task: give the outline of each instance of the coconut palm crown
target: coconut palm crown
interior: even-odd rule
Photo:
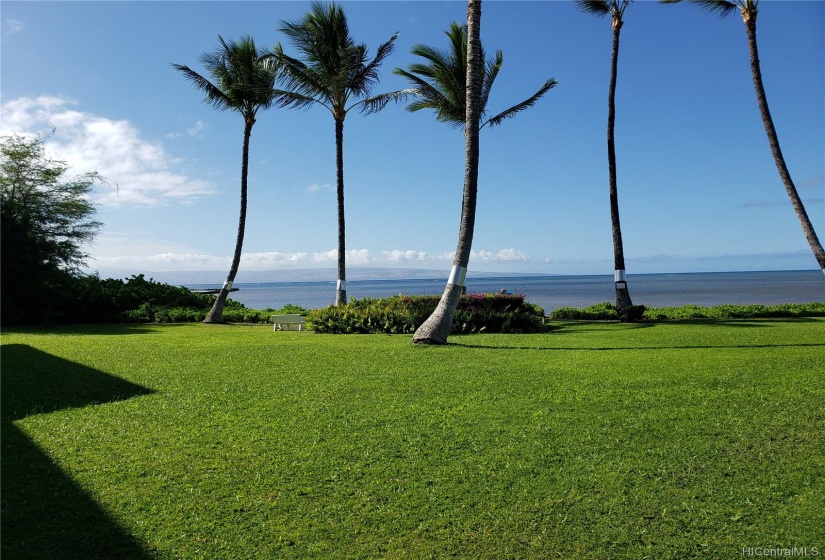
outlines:
[[[449,40],[449,49],[442,50],[423,44],[416,44],[411,49],[412,53],[422,58],[424,62],[414,63],[408,66],[408,70],[397,68],[392,72],[407,79],[412,83],[415,97],[405,108],[412,113],[424,109],[431,109],[435,111],[437,121],[445,123],[452,127],[459,128],[465,126],[466,110],[466,101],[465,84],[467,69],[467,25],[453,22],[445,33]],[[499,49],[493,58],[485,58],[482,46],[481,57],[483,61],[480,104],[480,127],[499,125],[505,120],[513,117],[522,111],[533,106],[544,94],[557,85],[557,81],[551,78],[546,81],[537,92],[527,99],[487,119],[487,103],[495,80],[503,64],[503,53]]]

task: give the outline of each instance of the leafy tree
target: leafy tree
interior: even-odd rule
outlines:
[[[479,37],[471,38],[470,19],[480,26],[480,2],[470,2],[468,6],[468,25],[453,23],[446,32],[450,43],[449,50],[444,51],[422,44],[412,46],[412,53],[424,58],[424,62],[411,64],[407,70],[397,69],[393,72],[412,81],[415,98],[406,108],[411,112],[430,108],[436,112],[436,120],[454,127],[464,127],[467,144],[466,150],[464,193],[458,243],[451,273],[439,304],[429,318],[416,331],[412,340],[417,343],[445,344],[450,331],[454,315],[464,288],[464,281],[471,250],[476,209],[479,148],[478,131],[486,125],[495,126],[532,106],[558,83],[551,77],[529,98],[485,120],[490,92],[503,63],[502,51],[497,51],[495,57],[486,60]]]
[[[285,89],[291,92],[282,99],[282,104],[293,107],[306,108],[316,104],[325,107],[332,114],[335,125],[338,236],[336,304],[346,304],[346,278],[343,143],[343,133],[345,118],[350,110],[357,107],[365,115],[382,110],[390,100],[404,100],[408,92],[398,91],[369,97],[379,79],[378,68],[393,50],[397,33],[379,47],[374,58],[369,60],[366,44],[356,44],[350,33],[345,13],[339,5],[313,2],[309,12],[301,19],[293,22],[283,21],[280,31],[289,37],[302,60],[286,55],[280,43],[275,46],[274,55],[283,67],[285,79]]]
[[[242,252],[247,208],[249,145],[252,128],[259,110],[271,107],[279,97],[274,87],[278,72],[277,65],[272,63],[267,52],[256,47],[252,37],[245,35],[237,42],[227,42],[219,36],[220,45],[215,51],[201,55],[201,62],[212,77],[212,81],[184,65],[173,64],[174,68],[183,73],[187,80],[204,93],[204,100],[217,110],[238,112],[244,119],[242,157],[239,223],[234,254],[229,273],[215,302],[204,323],[222,323],[225,303],[237,273]]]
[[[746,29],[750,59],[751,71],[759,109],[774,161],[806,238],[821,270],[825,273],[825,252],[810,220],[792,179],[780,147],[778,137],[769,108],[763,82],[757,44],[756,29],[758,10],[758,0],[689,0],[694,4],[709,11],[718,12],[721,17],[729,15],[738,7]],[[659,0],[665,3],[675,3],[682,0]]]
[[[88,256],[82,247],[94,239],[102,224],[94,219],[97,207],[88,199],[96,184],[106,183],[97,173],[87,172],[72,178],[65,177],[69,167],[66,162],[53,160],[46,155],[44,145],[46,137],[28,138],[14,135],[3,137],[0,143],[0,237],[2,260],[0,284],[2,293],[2,322],[6,324],[39,322],[58,319],[65,287],[76,276]]]
[[[623,25],[623,15],[631,0],[576,0],[577,5],[585,12],[601,17],[610,15],[612,23],[612,50],[608,102],[608,114],[607,137],[609,181],[609,193],[613,243],[614,249],[614,267],[615,273],[614,282],[616,297],[616,306],[621,320],[632,320],[632,311],[633,306],[627,286],[626,273],[618,201],[615,144],[614,138],[615,122],[615,97],[620,36],[620,32]]]

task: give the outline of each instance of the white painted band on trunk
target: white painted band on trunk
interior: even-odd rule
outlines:
[[[345,291],[346,289],[346,281],[342,280],[338,280],[337,283],[336,287],[337,291]]]
[[[823,274],[825,274],[825,268],[822,269]]]
[[[225,281],[222,287],[222,290],[231,291],[233,284],[233,282],[231,281]]]
[[[615,276],[614,274],[615,282],[626,282],[626,271],[624,270],[615,270]]]
[[[454,265],[451,270],[448,280],[448,284],[459,286],[464,286],[467,270],[465,267],[456,266]]]

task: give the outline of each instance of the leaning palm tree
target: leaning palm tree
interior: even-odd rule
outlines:
[[[624,321],[633,319],[630,311],[633,305],[627,285],[626,273],[618,201],[615,144],[614,140],[615,120],[615,97],[620,36],[620,31],[623,24],[623,14],[631,0],[576,0],[577,5],[585,12],[601,17],[610,15],[612,22],[612,52],[608,99],[607,147],[608,155],[609,193],[614,253],[614,283],[616,298],[616,305],[619,318]]]
[[[415,332],[413,339],[415,343],[446,344],[456,307],[464,290],[464,282],[471,250],[476,208],[479,148],[477,131],[484,126],[495,126],[532,106],[558,82],[548,78],[537,92],[527,99],[487,119],[487,104],[492,86],[503,64],[503,53],[499,50],[493,58],[485,60],[483,49],[478,35],[478,27],[480,20],[480,2],[471,2],[468,7],[468,25],[459,25],[454,22],[446,33],[450,42],[449,50],[443,51],[421,44],[412,47],[412,53],[424,58],[424,62],[412,64],[407,70],[397,69],[393,72],[412,81],[415,98],[406,108],[411,112],[432,108],[436,113],[436,119],[453,127],[465,127],[466,151],[464,192],[458,243],[451,272],[442,297],[435,311]],[[475,20],[475,31],[470,25]]]
[[[318,104],[330,111],[335,123],[337,208],[338,232],[336,305],[346,303],[346,272],[343,149],[343,131],[345,118],[350,110],[356,107],[365,115],[379,111],[391,100],[399,101],[404,99],[409,92],[398,91],[370,97],[370,93],[379,80],[378,67],[393,50],[397,33],[379,47],[374,58],[370,62],[366,44],[356,44],[350,33],[344,10],[334,3],[327,5],[314,1],[302,20],[292,22],[283,21],[281,31],[290,38],[293,45],[302,57],[302,61],[286,55],[280,43],[275,46],[274,55],[283,68],[285,89],[290,93],[283,98],[283,104],[303,108]]]
[[[821,269],[825,274],[825,251],[817,236],[793,181],[780,148],[778,137],[770,112],[763,83],[757,45],[756,30],[758,0],[689,0],[693,3],[705,9],[718,12],[721,17],[728,15],[738,7],[745,25],[748,43],[752,76],[759,109],[772,154],[781,179],[784,184],[792,205],[800,222],[804,234]],[[675,3],[681,0],[660,0],[664,3]]]
[[[244,121],[241,176],[241,193],[239,223],[234,254],[229,273],[210,311],[205,318],[204,323],[222,323],[224,305],[237,273],[242,252],[247,208],[247,191],[249,144],[252,128],[256,121],[257,112],[272,106],[279,97],[274,87],[277,75],[277,66],[268,61],[267,51],[256,48],[253,38],[244,34],[238,42],[228,42],[219,36],[220,45],[215,51],[201,55],[201,62],[211,75],[213,82],[185,65],[172,64],[174,68],[184,74],[185,78],[204,94],[204,101],[219,111],[234,111],[240,113]]]

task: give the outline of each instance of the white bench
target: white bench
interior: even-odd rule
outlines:
[[[283,330],[291,330],[288,326],[294,325],[298,326],[298,331],[303,331],[304,319],[300,314],[284,314],[282,315],[275,315],[271,316],[271,320],[274,325],[274,331]]]

